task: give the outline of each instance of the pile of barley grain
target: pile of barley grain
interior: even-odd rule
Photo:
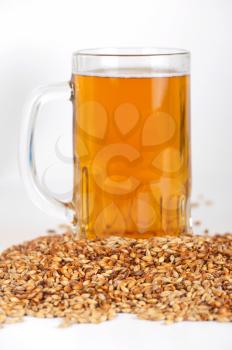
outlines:
[[[155,238],[148,240],[141,240],[113,238],[93,241],[78,240],[77,236],[68,232],[61,235],[56,234],[38,238],[32,241],[11,248],[0,254],[0,322],[4,323],[10,320],[17,320],[25,315],[30,315],[38,317],[60,317],[64,319],[63,324],[91,322],[101,322],[112,318],[119,312],[133,313],[144,319],[155,320],[164,320],[168,323],[175,321],[190,320],[209,320],[232,321],[232,234],[209,236],[185,236],[177,238]]]

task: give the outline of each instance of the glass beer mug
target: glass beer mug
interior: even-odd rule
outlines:
[[[31,102],[25,118],[21,140],[21,171],[27,187],[33,200],[41,208],[48,212],[53,210],[61,217],[72,217],[80,236],[90,239],[98,237],[103,238],[111,235],[138,238],[146,238],[158,235],[177,235],[187,232],[190,228],[190,189],[191,185],[190,142],[190,97],[189,93],[190,77],[190,52],[180,49],[137,48],[133,49],[118,48],[116,49],[94,49],[78,51],[73,56],[72,78],[70,82],[39,88]],[[70,203],[64,203],[45,192],[38,178],[34,147],[33,133],[41,106],[49,100],[64,99],[73,103],[73,151],[74,173],[73,195]]]

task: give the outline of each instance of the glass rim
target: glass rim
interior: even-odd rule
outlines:
[[[155,47],[100,47],[102,48],[97,48],[83,49],[73,52],[73,57],[81,56],[110,57],[148,57],[167,56],[190,55],[190,51],[185,49],[177,48]]]

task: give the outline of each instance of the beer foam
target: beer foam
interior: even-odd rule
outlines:
[[[107,78],[146,78],[163,77],[167,77],[184,76],[189,75],[189,72],[185,71],[178,71],[170,69],[161,69],[139,68],[133,68],[130,67],[126,68],[101,70],[81,71],[74,72],[75,75],[86,76],[102,77]]]

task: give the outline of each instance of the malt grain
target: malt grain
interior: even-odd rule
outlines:
[[[147,240],[113,238],[89,241],[81,240],[74,234],[67,232],[63,234],[52,234],[9,248],[0,255],[0,323],[16,321],[27,315],[38,317],[59,317],[63,319],[62,327],[73,323],[99,323],[113,318],[119,313],[124,312],[136,314],[140,319],[155,320],[163,320],[167,323],[177,322],[185,320],[198,321],[202,320],[207,321],[217,320],[223,322],[232,321],[232,234],[205,236],[157,237]]]

